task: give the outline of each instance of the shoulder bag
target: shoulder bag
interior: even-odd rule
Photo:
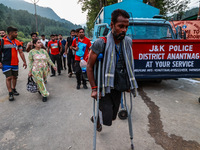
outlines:
[[[38,90],[37,85],[32,78],[33,77],[28,77],[27,87],[27,91],[32,92],[30,93],[34,93],[38,92]]]

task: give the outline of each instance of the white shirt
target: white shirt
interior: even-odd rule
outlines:
[[[48,40],[46,38],[45,40],[41,39],[40,41],[41,41],[44,47],[46,47],[46,42],[48,42]]]

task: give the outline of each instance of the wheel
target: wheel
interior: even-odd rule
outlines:
[[[160,79],[158,79],[153,82],[157,83],[161,83],[163,81]]]
[[[123,109],[119,111],[118,116],[121,120],[123,120],[127,119],[128,115],[127,111]]]
[[[200,104],[200,96],[198,100],[199,102]]]

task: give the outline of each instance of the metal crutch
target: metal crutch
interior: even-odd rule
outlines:
[[[95,104],[96,100],[94,98],[93,103],[93,112],[94,128],[93,143],[93,150],[96,150],[96,135],[97,123],[99,112],[99,100],[100,88],[100,84],[101,68],[101,63],[103,56],[104,55],[100,53],[100,55],[99,53],[97,60],[98,58],[98,68],[97,83],[97,103],[96,114],[95,111]],[[95,117],[96,116],[98,117]]]
[[[132,120],[131,116],[132,110],[132,95],[130,91],[130,109],[129,111],[126,101],[125,91],[124,94],[124,101],[126,109],[128,114],[128,118],[129,132],[130,137],[131,141],[131,150],[134,150],[133,137]]]

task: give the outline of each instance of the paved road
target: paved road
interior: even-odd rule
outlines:
[[[28,71],[21,68],[17,86],[17,90],[20,92],[20,96],[16,97],[16,101],[12,102],[7,101],[8,95],[5,86],[5,78],[1,72],[0,77],[0,150],[92,150],[93,130],[93,125],[89,119],[92,114],[92,100],[90,97],[90,89],[84,89],[76,90],[76,81],[75,77],[71,78],[67,78],[67,71],[63,71],[61,76],[57,76],[52,78],[48,78],[47,88],[50,92],[50,96],[47,103],[43,103],[39,94],[33,94],[26,91],[27,75]],[[133,100],[133,112],[132,117],[133,121],[134,139],[135,150],[200,150],[200,105],[197,100],[200,95],[200,83],[189,80],[181,79],[177,81],[173,80],[169,80],[158,83],[147,82],[139,84],[139,95]],[[111,127],[103,126],[103,131],[97,134],[97,150],[126,150],[130,149],[130,141],[128,131],[128,125],[127,120],[121,120],[117,118]]]

